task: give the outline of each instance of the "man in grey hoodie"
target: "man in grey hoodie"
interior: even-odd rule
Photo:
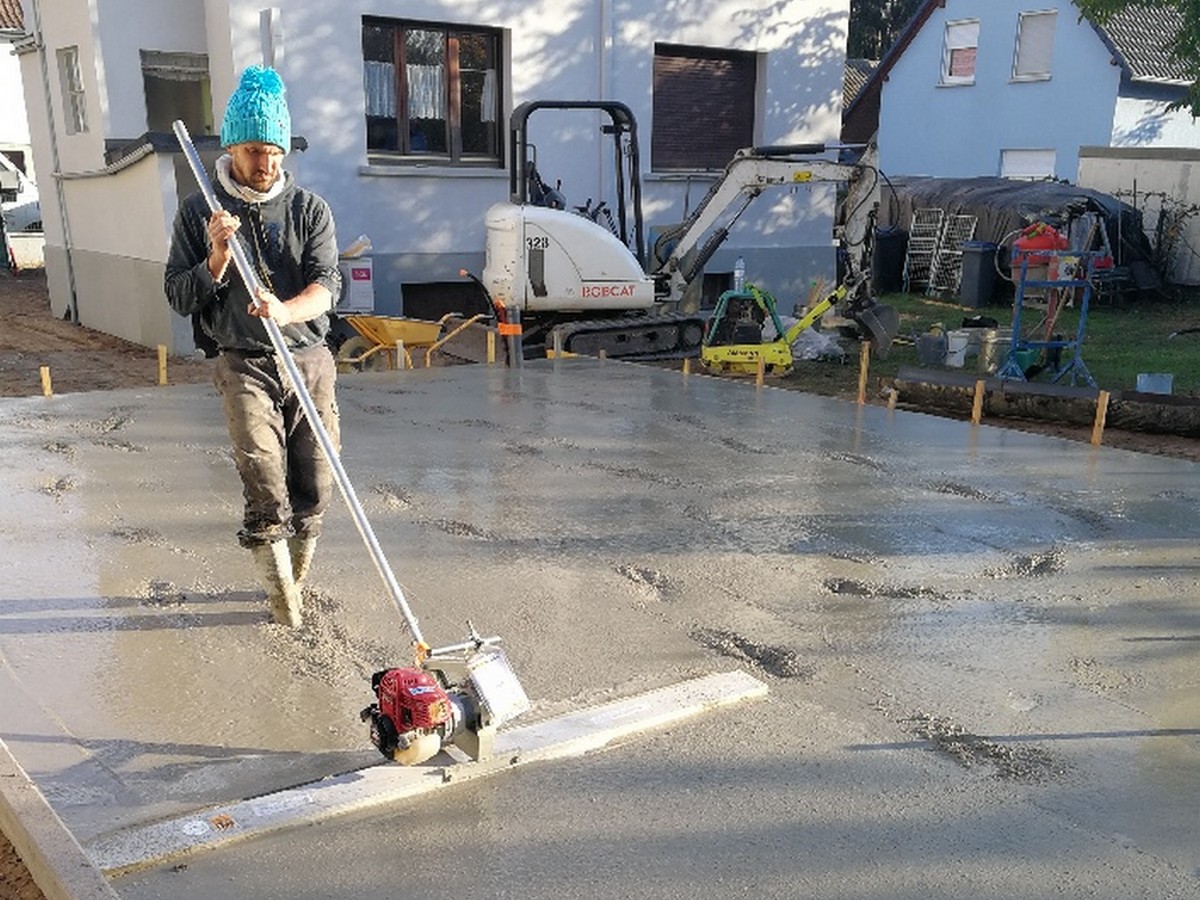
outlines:
[[[173,311],[189,317],[198,312],[203,329],[220,348],[213,379],[221,395],[245,502],[239,543],[250,550],[267,592],[274,621],[293,627],[302,624],[302,585],[310,567],[323,516],[333,492],[332,471],[281,362],[276,359],[263,319],[276,321],[335,449],[340,447],[335,387],[336,366],[325,341],[340,285],[334,225],[330,208],[322,198],[297,186],[281,164],[291,145],[291,126],[283,82],[273,69],[250,66],[227,104],[220,139],[228,154],[217,160],[215,191],[223,210],[212,214],[200,191],[184,200],[176,216],[165,274],[165,291]],[[240,238],[264,288],[253,298],[232,264],[230,242]]]

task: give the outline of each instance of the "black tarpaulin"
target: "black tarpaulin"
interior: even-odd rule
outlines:
[[[1033,222],[1045,222],[1066,233],[1070,223],[1084,213],[1092,212],[1099,215],[1103,223],[1118,267],[1150,262],[1151,248],[1143,229],[1140,211],[1110,195],[1099,191],[1051,181],[1017,181],[1000,177],[944,178],[913,176],[889,176],[881,185],[880,226],[909,230],[914,209],[939,208],[949,215],[973,215],[978,219],[973,240],[1009,246],[1016,232]],[[1075,249],[1095,249],[1099,247],[1083,248],[1074,243]]]

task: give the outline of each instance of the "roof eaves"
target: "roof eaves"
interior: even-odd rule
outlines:
[[[843,119],[859,105],[863,98],[885,80],[891,69],[932,14],[934,9],[943,6],[946,0],[927,0],[924,4],[916,10],[904,26],[892,45],[883,56],[869,77],[860,89],[850,104],[843,112]]]

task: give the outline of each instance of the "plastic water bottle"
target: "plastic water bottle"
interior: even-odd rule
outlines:
[[[743,256],[738,256],[734,266],[733,289],[739,292],[744,291],[745,287],[745,262]]]

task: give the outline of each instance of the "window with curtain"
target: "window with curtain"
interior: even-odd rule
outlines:
[[[1013,80],[1044,80],[1050,78],[1054,38],[1057,15],[1056,11],[1041,11],[1019,13],[1013,73]]]
[[[979,20],[960,20],[946,23],[946,27],[941,77],[941,85],[965,85],[974,84],[979,31]]]
[[[366,99],[367,148],[370,157],[440,161],[449,164],[501,164],[500,120],[501,96],[499,65],[501,43],[499,30],[368,18],[363,20],[363,74]]]

